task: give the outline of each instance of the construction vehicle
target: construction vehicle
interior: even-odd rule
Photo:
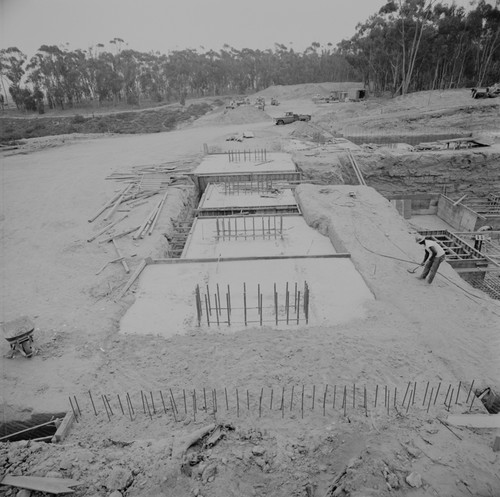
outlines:
[[[277,125],[283,125],[292,123],[296,121],[310,121],[311,119],[311,115],[301,114],[300,115],[292,112],[286,112],[285,115],[277,118],[275,118],[276,124]]]

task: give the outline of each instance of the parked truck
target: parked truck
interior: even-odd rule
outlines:
[[[311,119],[311,115],[302,114],[298,114],[291,112],[286,112],[285,115],[277,118],[275,118],[276,124],[277,125],[283,125],[292,123],[296,121],[310,121]]]

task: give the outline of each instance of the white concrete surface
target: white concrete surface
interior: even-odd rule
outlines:
[[[310,227],[301,216],[261,216],[219,217],[219,239],[217,239],[217,218],[196,218],[183,251],[182,258],[192,259],[201,258],[236,257],[273,256],[322,255],[327,255],[337,253],[329,238]],[[283,219],[283,239],[279,235],[281,223]],[[238,237],[234,236],[236,228]],[[253,237],[255,227],[255,241]],[[246,231],[247,238],[243,237]],[[223,225],[225,234],[222,233]],[[275,227],[277,233],[275,237]]]
[[[286,153],[275,153],[267,152],[265,161],[260,160],[254,160],[253,154],[244,161],[242,153],[239,161],[234,161],[230,162],[227,154],[220,154],[208,155],[204,157],[201,163],[193,172],[194,175],[227,174],[277,172],[296,172],[296,164],[292,160],[291,155]]]
[[[259,207],[263,208],[277,206],[289,206],[287,205],[298,206],[291,189],[282,189],[277,193],[252,191],[243,189],[243,185],[234,193],[229,193],[224,184],[209,184],[206,189],[200,202],[198,208],[202,209],[233,208],[231,207],[244,208],[246,207],[251,208]],[[250,183],[245,181],[245,186],[250,188]],[[254,189],[256,185],[254,182]]]
[[[155,264],[147,266],[140,277],[135,302],[121,319],[120,332],[126,334],[152,334],[167,337],[199,331],[229,333],[260,326],[257,310],[257,285],[260,284],[263,304],[263,324],[274,329],[286,329],[296,325],[296,313],[290,308],[289,324],[286,324],[285,297],[286,282],[289,282],[290,299],[293,303],[295,282],[302,293],[305,280],[310,288],[309,326],[332,326],[356,319],[363,319],[366,315],[365,304],[373,300],[373,296],[349,258],[296,259],[248,261],[233,261],[202,263]],[[214,309],[208,326],[206,315],[204,295],[208,284],[213,306],[217,283],[223,307],[225,307],[227,288],[229,284],[231,295],[231,327],[227,323],[227,313],[220,316],[220,325],[217,326]],[[201,326],[198,325],[195,297],[195,285],[200,285],[203,308]],[[274,308],[274,282],[277,286],[279,315],[280,322],[276,326]],[[243,283],[246,283],[247,301],[247,318],[248,326],[244,325]],[[303,308],[299,309],[300,326],[304,326]]]

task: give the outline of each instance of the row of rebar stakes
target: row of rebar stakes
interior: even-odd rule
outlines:
[[[196,388],[188,395],[186,389],[182,389],[182,399],[184,414],[188,415],[188,398],[191,397],[192,411],[195,421],[197,412],[201,410],[216,417],[218,411],[217,396],[217,389],[210,389],[208,395],[212,397],[207,400],[207,389],[203,387],[203,404],[199,409]],[[408,382],[400,408],[407,414],[412,406],[416,403],[417,382]],[[145,393],[140,391],[143,413],[151,419],[158,413],[154,398],[153,392]],[[343,416],[347,418],[349,390],[346,384],[337,396],[337,385],[333,385],[331,407],[335,410],[338,395],[342,400],[340,408],[343,412]],[[431,405],[436,405],[441,386],[440,381],[434,393],[434,387],[429,391],[430,382],[426,383],[422,404],[428,414]],[[460,381],[456,390],[449,384],[443,403],[448,412],[453,403],[458,405],[461,389],[464,384]],[[330,386],[327,384],[322,394],[317,396],[316,385],[312,385],[312,392],[310,410],[314,410],[317,398],[322,404],[323,417],[327,414],[327,400]],[[397,404],[397,387],[392,391],[386,384],[384,388],[384,407],[390,416],[391,405],[400,415]],[[367,417],[369,407],[367,387],[363,387],[362,404],[356,404],[357,385],[353,383],[352,390],[352,409],[363,408]],[[173,391],[169,388],[168,397],[170,409],[175,422],[180,420],[179,412]],[[83,416],[77,396],[69,397],[69,402],[76,421]],[[115,415],[109,397],[101,393],[101,398],[108,421]],[[125,396],[127,413],[131,421],[135,420],[137,416],[128,391]],[[473,392],[474,379],[470,386],[465,403],[471,412],[476,396]],[[281,389],[281,398],[278,410],[284,419],[285,407],[288,403],[285,395],[286,389],[284,385]],[[305,398],[306,392],[305,385],[302,385],[300,400],[300,411],[302,419],[307,408]],[[235,392],[236,402],[236,415],[240,418],[241,406],[245,407],[244,403],[240,396],[240,389],[236,388]],[[258,399],[258,418],[262,417],[262,412],[264,404],[264,387],[262,387]],[[87,391],[95,416],[100,415],[90,389]],[[295,399],[295,386],[292,384],[289,407],[292,413]],[[251,393],[247,388],[245,398],[247,411],[251,410]],[[379,393],[379,385],[376,385],[373,401],[373,408],[377,408]],[[161,389],[159,393],[164,414],[169,412]],[[230,410],[229,394],[225,386],[224,393],[226,411]],[[273,411],[274,388],[270,388],[269,411]],[[118,393],[116,397],[122,415],[125,415],[124,405]],[[472,393],[472,400],[469,404]]]

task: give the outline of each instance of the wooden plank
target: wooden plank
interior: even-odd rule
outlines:
[[[124,259],[124,257],[117,245],[114,239],[111,240],[119,259],[121,259],[120,261],[122,264],[127,274],[130,272],[130,268],[129,268],[127,263]]]
[[[87,238],[87,242],[91,242],[97,238],[99,236],[107,231],[115,225],[122,221],[123,220],[128,217],[128,214],[125,215],[119,219],[111,223],[105,227],[88,239]]]
[[[115,202],[117,198],[119,198],[122,192],[119,192],[113,196],[96,214],[89,219],[88,220],[89,223],[94,221],[98,217]]]
[[[100,243],[107,243],[115,239],[120,238],[136,231],[139,229],[139,226],[136,226],[136,227],[129,229],[117,234],[109,236],[109,237],[99,242]]]
[[[147,258],[142,261],[141,262],[132,275],[122,290],[117,297],[117,300],[121,299],[132,285],[139,276],[147,264],[151,263],[151,258]]]
[[[6,475],[0,483],[3,485],[13,486],[19,488],[54,494],[73,493],[75,491],[69,487],[72,486],[81,485],[81,483],[75,480],[69,479],[26,476],[16,476]]]
[[[208,263],[212,262],[215,263],[220,262],[241,261],[278,260],[312,259],[325,258],[325,259],[332,258],[332,259],[339,258],[351,258],[351,253],[335,253],[337,254],[313,255],[285,256],[266,256],[244,257],[232,257],[210,258],[175,259],[156,259],[149,262],[152,264],[191,263]]]
[[[64,418],[62,422],[58,428],[52,439],[52,443],[61,442],[67,435],[75,418],[73,412],[69,411]]]
[[[500,428],[500,414],[453,414],[448,416],[447,421],[450,424],[456,426],[463,426],[475,428]]]

